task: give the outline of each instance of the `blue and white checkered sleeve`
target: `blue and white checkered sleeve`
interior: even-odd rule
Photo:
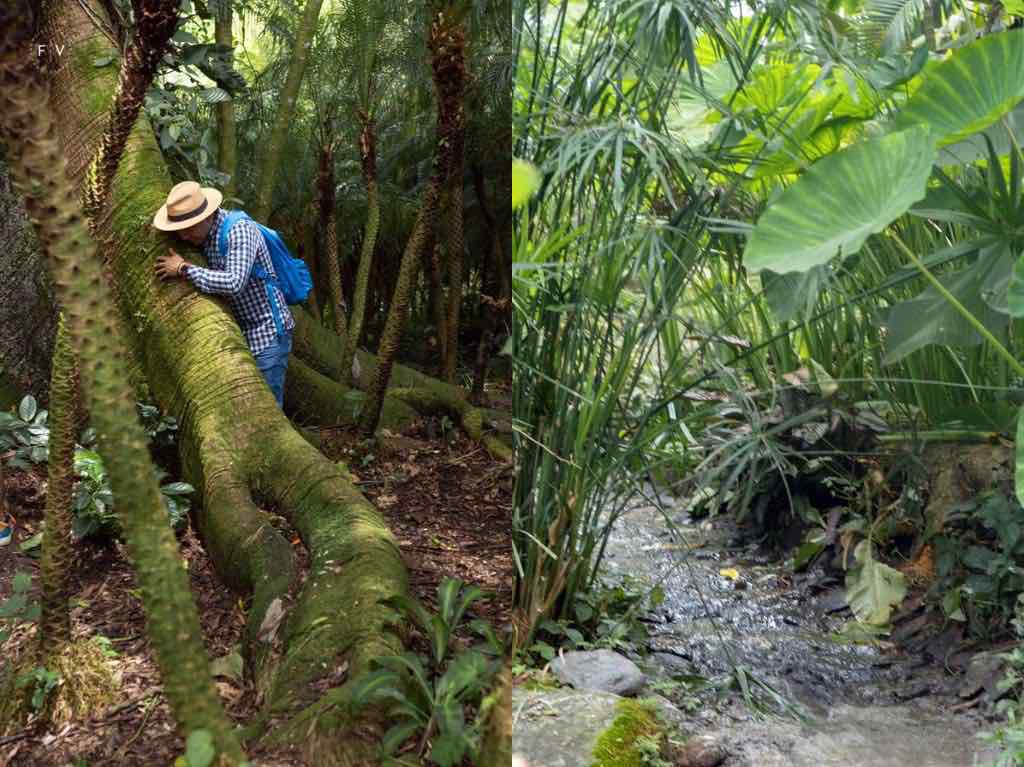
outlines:
[[[191,265],[186,272],[186,277],[199,290],[206,293],[228,295],[236,295],[241,292],[249,278],[256,258],[258,245],[261,236],[255,226],[244,220],[233,225],[228,234],[225,266],[223,270],[210,269]]]

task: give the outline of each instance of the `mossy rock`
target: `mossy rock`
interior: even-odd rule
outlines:
[[[618,713],[611,726],[599,736],[593,752],[594,761],[591,767],[642,767],[645,763],[644,740],[657,742],[662,740],[663,728],[658,719],[656,703],[648,701],[624,699],[617,704]]]
[[[578,691],[567,688],[555,690],[528,690],[518,687],[513,692],[513,710],[516,716],[513,734],[513,751],[525,757],[530,764],[553,767],[641,767],[644,757],[641,739],[646,738],[661,739],[664,729],[659,719],[659,704],[650,700],[628,700],[609,693]]]

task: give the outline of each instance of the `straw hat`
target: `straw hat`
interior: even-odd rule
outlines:
[[[201,187],[196,181],[184,181],[174,186],[168,195],[166,203],[158,210],[153,219],[153,227],[163,231],[175,231],[185,229],[203,220],[214,213],[221,204],[224,195],[216,189]]]

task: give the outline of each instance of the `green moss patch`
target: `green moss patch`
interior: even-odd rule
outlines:
[[[617,707],[619,712],[611,726],[599,736],[593,752],[594,761],[591,767],[644,767],[645,754],[640,745],[641,739],[660,739],[664,730],[658,719],[656,706],[652,702],[629,700],[622,700]]]

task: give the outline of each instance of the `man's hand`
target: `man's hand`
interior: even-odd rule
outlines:
[[[163,279],[172,279],[180,276],[181,269],[187,262],[173,249],[169,249],[169,255],[159,256],[156,260],[155,268],[157,276]]]

